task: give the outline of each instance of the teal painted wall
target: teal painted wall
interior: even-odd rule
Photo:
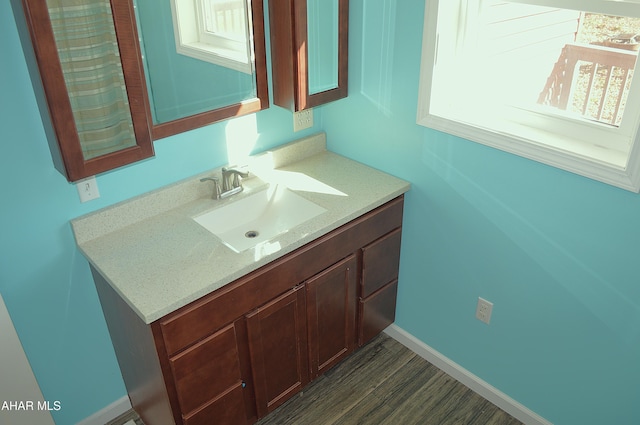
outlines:
[[[10,4],[4,1],[0,5],[0,132],[1,138],[0,171],[0,224],[0,289],[45,399],[61,401],[62,410],[52,413],[57,425],[71,425],[93,414],[126,394],[87,263],[76,248],[68,220],[226,163],[237,149],[257,152],[320,131],[321,111],[315,113],[316,127],[293,134],[291,113],[277,107],[249,116],[228,121],[155,142],[156,157],[97,177],[101,198],[81,205],[75,186],[69,183],[54,169],[37,106]]]
[[[640,424],[640,280],[637,266],[640,236],[640,196],[525,159],[415,125],[424,0],[350,0],[350,97],[327,106],[322,112],[330,149],[410,181],[413,186],[406,199],[397,319],[397,324],[457,363],[557,425]],[[474,318],[478,295],[495,303],[489,327]]]

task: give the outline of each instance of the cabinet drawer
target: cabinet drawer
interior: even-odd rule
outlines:
[[[366,299],[360,299],[360,320],[358,342],[360,346],[366,343],[395,321],[395,309],[396,303],[398,282],[396,279]]]
[[[246,424],[247,422],[245,411],[242,386],[240,382],[238,385],[192,414],[184,417],[184,425],[210,425],[213,423],[221,425],[233,425]]]
[[[362,285],[361,297],[365,298],[398,277],[398,273],[400,257],[401,229],[397,229],[392,232],[384,236],[363,248]]]
[[[242,383],[235,329],[231,324],[214,334],[169,360],[175,382],[180,407],[183,414],[187,414],[209,401],[218,397],[233,387]]]

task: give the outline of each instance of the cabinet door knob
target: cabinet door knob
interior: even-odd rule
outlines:
[[[242,381],[242,385],[241,383],[242,388],[245,388],[246,386],[246,382]]]

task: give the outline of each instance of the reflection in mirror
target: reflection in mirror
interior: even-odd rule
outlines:
[[[171,9],[176,47],[178,53],[225,67],[238,70],[249,74],[253,72],[252,56],[250,45],[251,32],[248,23],[248,6],[246,0],[204,0],[200,1],[186,0],[171,0]]]
[[[55,168],[71,182],[85,178],[151,157],[154,153],[140,56],[135,39],[136,28],[131,0],[12,0],[12,7],[49,146]]]
[[[309,90],[310,95],[337,88],[338,84],[338,62],[339,40],[338,0],[307,0],[307,6],[308,68]]]
[[[310,109],[348,96],[348,43],[349,21],[349,0],[269,0],[269,7],[274,104],[295,111]]]
[[[264,49],[262,0],[134,0],[152,120],[154,140],[214,122],[264,109],[268,106]]]
[[[72,14],[67,3],[57,0],[47,0],[50,20],[73,116],[84,160],[88,160],[120,150],[135,146],[136,142],[133,127],[133,123],[129,108],[123,70],[120,62],[116,35],[111,8],[109,2],[83,1],[75,2]]]

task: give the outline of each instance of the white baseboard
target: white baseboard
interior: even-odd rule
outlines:
[[[392,338],[396,340],[432,364],[515,418],[528,425],[553,425],[553,424],[481,379],[396,325],[392,324],[384,332]]]
[[[122,397],[99,411],[79,422],[75,425],[103,425],[112,420],[125,413],[132,408],[130,401],[127,395]]]

